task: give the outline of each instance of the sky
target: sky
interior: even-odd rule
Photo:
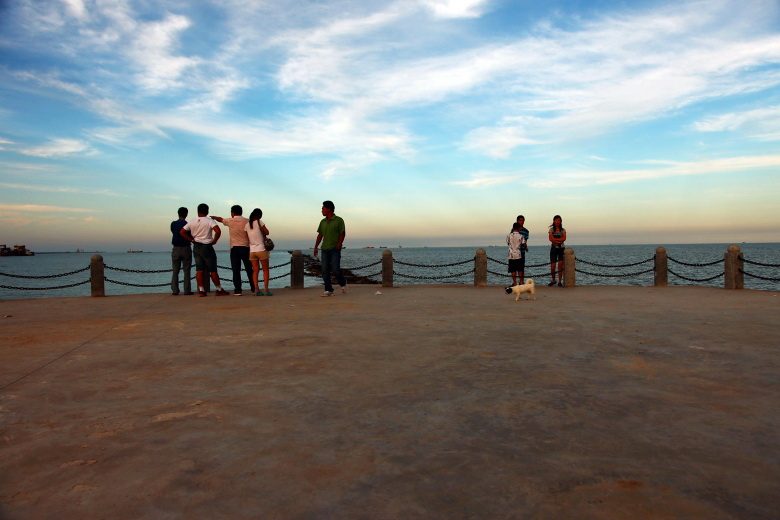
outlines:
[[[243,206],[245,215],[258,206],[278,248],[313,247],[323,199],[332,200],[347,229],[346,247],[501,245],[517,214],[524,214],[532,245],[548,245],[547,228],[555,214],[562,215],[569,245],[780,242],[780,0],[385,0],[0,0],[0,243],[24,244],[34,251],[168,249],[177,208],[209,204],[212,215],[228,216],[233,203]]]

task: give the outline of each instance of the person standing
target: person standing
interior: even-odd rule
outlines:
[[[564,243],[566,239],[566,230],[562,226],[562,219],[560,215],[554,215],[553,222],[549,227],[549,239],[551,243],[550,257],[551,267],[551,275],[552,279],[548,286],[554,286],[556,277],[556,263],[558,268],[558,286],[563,288],[564,254]]]
[[[335,204],[331,201],[327,200],[323,202],[321,211],[324,218],[320,222],[317,232],[318,232],[313,252],[314,256],[317,257],[318,247],[322,242],[322,276],[326,290],[321,296],[328,297],[333,296],[333,288],[330,275],[331,269],[343,293],[347,292],[347,283],[340,267],[341,251],[345,237],[345,224],[342,218],[335,215]]]
[[[204,272],[209,272],[216,289],[215,295],[220,296],[230,295],[221,286],[217,270],[217,260],[214,246],[218,241],[221,235],[221,231],[215,220],[208,216],[209,207],[206,203],[198,204],[198,217],[184,225],[179,234],[193,244],[193,253],[196,265],[196,277],[198,285],[199,297],[206,297],[204,285],[205,277]]]
[[[522,285],[524,282],[524,275],[525,257],[528,250],[527,241],[528,243],[530,232],[529,234],[529,230],[524,227],[525,219],[524,215],[518,215],[516,218],[516,222],[519,226],[518,232],[522,235],[523,238],[521,247],[522,261],[522,268],[518,271],[519,283]],[[513,228],[514,231],[514,225]]]
[[[509,247],[508,256],[508,269],[513,281],[513,286],[518,285],[517,280],[519,272],[520,282],[521,286],[524,282],[523,276],[525,260],[525,253],[522,248],[525,243],[525,237],[519,232],[521,227],[519,223],[515,221],[511,232],[506,238],[506,242]]]
[[[178,219],[171,223],[170,228],[172,235],[172,266],[173,270],[171,282],[172,295],[179,295],[179,273],[181,269],[184,275],[183,280],[183,285],[184,295],[193,295],[191,288],[191,276],[192,254],[190,242],[180,235],[180,231],[187,223],[188,210],[185,206],[178,209]]]
[[[270,270],[269,264],[270,252],[265,249],[265,236],[269,235],[269,231],[261,219],[263,214],[261,208],[256,208],[250,213],[249,222],[244,228],[249,238],[250,258],[253,270],[252,275],[252,281],[256,289],[255,296],[273,296],[273,293],[269,290]],[[263,272],[264,290],[259,290],[259,270],[262,265]]]
[[[234,296],[242,296],[242,288],[241,271],[242,263],[250,281],[250,285],[253,293],[258,289],[252,285],[252,265],[249,258],[250,254],[249,241],[245,228],[249,221],[248,219],[242,216],[243,211],[241,205],[233,205],[231,208],[231,216],[229,219],[216,216],[211,217],[217,221],[228,227],[230,232],[230,253],[231,267],[233,274]]]

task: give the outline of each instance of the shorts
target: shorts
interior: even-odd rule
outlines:
[[[195,261],[197,271],[202,271],[217,272],[217,257],[213,245],[209,244],[193,243],[193,254]]]
[[[270,252],[266,251],[258,251],[254,252],[250,252],[249,255],[249,259],[252,260],[265,260],[269,258],[270,256]]]
[[[525,257],[518,259],[508,259],[508,273],[519,272],[523,272],[525,265]]]
[[[552,247],[550,251],[550,262],[553,263],[565,260],[564,259],[564,248],[558,248]]]

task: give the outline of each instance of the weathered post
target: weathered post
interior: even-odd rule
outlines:
[[[293,250],[291,256],[291,270],[290,274],[291,278],[291,287],[294,289],[300,289],[304,288],[304,258],[302,252],[299,250]]]
[[[742,271],[744,266],[743,256],[738,245],[730,245],[724,256],[724,287],[727,289],[744,289],[744,275]]]
[[[564,287],[568,288],[576,286],[575,256],[573,248],[565,248],[564,253]]]
[[[381,263],[382,267],[381,275],[382,279],[382,287],[393,287],[393,274],[394,264],[391,250],[388,249],[384,251],[383,250]]]
[[[105,296],[105,286],[104,265],[103,258],[100,254],[91,255],[90,270],[91,292],[91,296],[95,297],[97,296],[101,297]]]
[[[487,256],[486,251],[482,248],[478,248],[475,255],[474,274],[474,287],[487,287]]]
[[[668,256],[665,247],[657,247],[654,262],[654,286],[668,286]]]

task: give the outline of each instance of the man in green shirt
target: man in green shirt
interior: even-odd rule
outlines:
[[[322,213],[324,217],[320,223],[317,231],[318,233],[313,253],[316,258],[318,251],[318,247],[322,242],[322,275],[325,287],[324,297],[329,297],[333,295],[333,288],[330,274],[332,270],[344,294],[347,290],[347,284],[340,267],[341,250],[345,236],[345,225],[343,219],[335,215],[335,204],[327,199],[322,205]]]

